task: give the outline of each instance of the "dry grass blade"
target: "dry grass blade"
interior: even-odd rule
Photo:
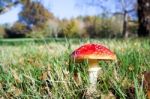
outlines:
[[[17,83],[21,83],[22,82],[17,73],[14,69],[11,69],[12,75]]]
[[[23,93],[22,90],[14,86],[10,86],[12,87],[8,90],[8,93],[15,97],[19,96]]]
[[[103,94],[101,95],[101,99],[116,99],[115,95],[111,92],[108,92],[108,94]]]
[[[44,72],[43,72],[41,76],[38,78],[41,80],[47,80],[48,78],[48,72],[46,71]]]

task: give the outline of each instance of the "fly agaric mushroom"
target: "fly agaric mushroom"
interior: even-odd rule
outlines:
[[[72,59],[76,62],[77,62],[81,61],[80,62],[84,60],[87,60],[88,64],[89,79],[91,86],[95,87],[97,81],[98,73],[101,68],[101,67],[98,66],[98,61],[105,60],[114,60],[116,59],[116,55],[111,51],[107,48],[99,44],[86,44],[82,46],[75,50],[71,55]],[[76,72],[74,76],[75,80],[77,80],[77,74]]]

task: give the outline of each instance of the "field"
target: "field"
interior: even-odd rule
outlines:
[[[7,99],[13,98],[38,99],[42,98],[67,99],[75,99],[84,98],[85,93],[88,86],[87,68],[86,63],[80,63],[85,71],[78,69],[82,79],[82,83],[78,86],[72,78],[72,74],[68,73],[68,69],[70,57],[71,52],[80,46],[85,43],[99,43],[105,45],[117,54],[117,61],[100,61],[99,64],[102,68],[102,73],[99,75],[97,85],[97,92],[94,98],[109,99],[113,99],[109,97],[118,97],[122,99],[128,98],[142,99],[146,99],[146,95],[144,89],[142,81],[143,81],[142,74],[145,70],[146,71],[150,70],[150,39],[140,38],[142,39],[128,39],[124,40],[120,39],[87,39],[83,40],[75,39],[63,39],[59,40],[55,39],[49,40],[0,40],[0,98],[9,98]],[[75,65],[74,63],[70,63],[71,66]]]

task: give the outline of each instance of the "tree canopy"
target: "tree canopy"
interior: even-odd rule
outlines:
[[[8,11],[9,11],[10,8],[14,6],[15,6],[21,2],[17,0],[0,0],[0,14],[2,14]]]
[[[53,14],[51,13],[45,8],[44,7],[40,2],[32,2],[30,1],[23,4],[23,10],[20,12],[19,17],[19,21],[20,21],[30,26],[36,26],[41,27],[45,25],[48,20],[54,18]]]
[[[137,32],[135,33],[139,35],[137,36],[148,36],[150,33],[150,18],[149,20],[150,12],[149,14],[150,8],[150,0],[112,0],[113,4],[114,7],[115,5],[117,10],[113,10],[116,12],[112,12],[108,9],[110,9],[110,3],[108,6],[107,3],[110,0],[92,0],[80,1],[81,5],[92,6],[98,7],[98,11],[100,8],[102,12],[97,18],[97,16],[85,17],[81,20],[77,18],[74,20],[67,20],[67,22],[63,22],[63,20],[57,20],[57,18],[45,8],[41,1],[37,0],[0,0],[0,14],[2,14],[8,11],[12,7],[18,5],[16,4],[21,4],[23,5],[22,10],[19,14],[19,18],[18,23],[19,21],[20,25],[16,25],[15,29],[19,26],[23,24],[26,27],[32,30],[37,30],[37,31],[46,29],[48,27],[48,32],[50,28],[51,29],[56,31],[59,33],[63,32],[65,36],[72,37],[72,35],[77,36],[76,34],[80,32],[80,27],[84,28],[84,32],[86,31],[85,35],[86,34],[90,34],[92,38],[93,37],[97,37],[97,35],[98,35],[102,36],[102,32],[107,35],[111,33],[114,35],[119,32],[122,31],[122,36],[127,36],[130,34],[127,30],[131,28],[129,25],[131,21],[133,22],[130,17],[134,12],[134,16],[138,16],[138,20],[134,26],[138,27],[138,34]],[[121,22],[119,22],[115,21],[111,18],[117,13],[122,16]],[[56,21],[51,21],[51,20],[55,20]],[[116,28],[119,27],[120,29]],[[138,14],[135,13],[139,12],[138,13]],[[59,25],[59,30],[58,28]],[[67,33],[69,32],[70,34]]]

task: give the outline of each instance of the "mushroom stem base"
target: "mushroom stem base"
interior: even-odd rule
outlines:
[[[88,73],[89,71],[89,75],[90,87],[92,86],[95,87],[97,82],[98,74],[101,69],[100,67],[92,67],[94,68],[89,68]]]

